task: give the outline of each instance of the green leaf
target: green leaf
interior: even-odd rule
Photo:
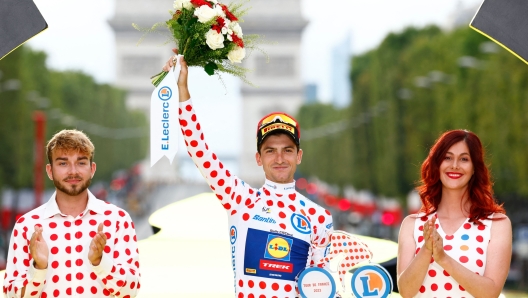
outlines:
[[[213,62],[209,62],[209,63],[205,65],[204,69],[207,74],[211,76],[215,73],[213,72],[218,69],[218,65],[217,64]]]

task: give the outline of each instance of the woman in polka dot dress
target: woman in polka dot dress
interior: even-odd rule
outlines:
[[[509,269],[511,259],[512,239],[511,223],[502,207],[494,200],[489,171],[484,162],[484,154],[481,142],[474,133],[464,130],[455,130],[444,133],[434,144],[422,166],[421,173],[421,184],[417,189],[423,203],[420,214],[410,215],[404,220],[400,229],[398,259],[398,286],[402,297],[498,297],[504,285]]]

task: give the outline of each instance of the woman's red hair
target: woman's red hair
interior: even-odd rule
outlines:
[[[442,183],[440,179],[440,166],[444,159],[449,148],[460,141],[464,141],[468,147],[470,156],[474,169],[474,173],[472,177],[469,181],[467,190],[471,204],[469,217],[471,222],[477,222],[481,219],[486,219],[494,213],[501,213],[506,214],[504,208],[496,202],[493,196],[492,184],[489,171],[484,161],[484,150],[480,140],[474,133],[466,130],[452,130],[444,133],[440,136],[430,150],[429,154],[423,163],[421,169],[421,178],[420,185],[416,188],[420,196],[422,203],[422,207],[420,211],[428,215],[437,211],[442,195]]]

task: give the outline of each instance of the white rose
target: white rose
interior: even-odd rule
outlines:
[[[173,5],[174,9],[178,10],[182,10],[182,8],[188,9],[192,9],[193,6],[190,0],[176,0]]]
[[[228,54],[227,56],[230,61],[234,63],[241,63],[244,58],[246,54],[245,48],[243,48],[236,46],[235,49],[231,50]]]
[[[195,9],[194,15],[198,17],[198,21],[202,23],[205,23],[211,20],[215,17],[217,16],[217,11],[207,5],[203,5]]]
[[[217,15],[223,18],[227,17],[226,16],[225,13],[220,5],[215,5],[215,10],[217,11]]]
[[[241,38],[243,37],[242,29],[239,24],[238,22],[231,22],[230,25],[231,28],[236,35]]]
[[[219,49],[224,47],[223,41],[224,43],[224,38],[223,34],[220,34],[215,30],[210,29],[206,34],[206,42],[209,47],[213,50]]]

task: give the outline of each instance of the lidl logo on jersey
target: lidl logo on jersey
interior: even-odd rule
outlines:
[[[290,261],[290,254],[291,248],[293,241],[293,239],[284,238],[276,235],[272,234],[268,235],[268,239],[265,252],[264,257],[268,259],[274,259],[284,261]]]
[[[301,214],[293,213],[291,217],[291,223],[294,229],[299,232],[303,234],[310,234],[311,230],[311,225],[309,221],[305,216]]]
[[[158,96],[161,100],[165,101],[170,99],[172,96],[172,91],[169,87],[165,86],[158,91]]]
[[[364,297],[371,298],[385,298],[389,296],[392,291],[392,279],[386,270],[382,267],[376,264],[371,264],[358,268],[353,275],[351,281],[351,287],[355,296],[360,298]]]

